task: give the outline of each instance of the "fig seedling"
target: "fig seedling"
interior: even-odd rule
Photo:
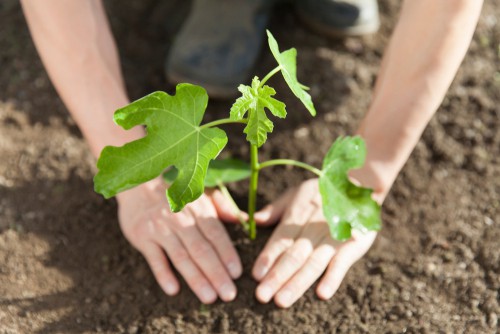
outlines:
[[[172,212],[181,211],[185,205],[198,199],[207,187],[219,187],[227,197],[231,198],[225,183],[249,178],[248,210],[248,222],[243,222],[252,240],[256,237],[255,211],[259,172],[264,168],[280,165],[291,165],[306,169],[318,176],[324,216],[330,227],[331,236],[338,240],[350,239],[352,229],[367,231],[380,229],[380,206],[371,198],[372,190],[355,185],[348,178],[349,170],[362,167],[366,156],[365,142],[359,137],[342,137],[337,139],[326,154],[321,169],[296,160],[280,159],[259,162],[258,150],[266,141],[274,126],[267,113],[280,118],[286,118],[286,104],[274,98],[276,91],[265,83],[274,75],[280,72],[293,93],[314,117],[317,113],[306,87],[297,81],[296,64],[297,52],[294,48],[281,52],[272,34],[268,31],[269,47],[278,65],[261,80],[257,77],[253,78],[251,85],[241,85],[237,88],[242,94],[234,103],[227,118],[201,124],[208,102],[207,92],[201,87],[185,83],[177,85],[176,94],[172,96],[162,92],[154,92],[116,111],[113,117],[116,123],[126,129],[145,124],[147,133],[145,137],[118,147],[107,146],[103,150],[97,163],[98,171],[94,179],[95,190],[108,198],[157,177],[167,171],[163,177],[170,183],[166,195]],[[245,125],[243,131],[250,146],[250,164],[231,159],[227,160],[214,160],[227,144],[228,136],[218,125],[237,123]]]

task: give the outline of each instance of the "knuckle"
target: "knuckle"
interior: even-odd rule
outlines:
[[[154,219],[153,222],[153,228],[148,229],[153,231],[152,232],[152,233],[157,234],[163,237],[166,237],[170,235],[170,230],[168,227],[168,221],[160,218],[158,219]]]
[[[194,225],[194,221],[192,217],[188,215],[183,212],[178,212],[175,217],[172,217],[169,221],[173,228],[177,230],[178,231],[188,228],[192,227]]]
[[[191,287],[193,291],[196,295],[200,293],[208,287],[206,286],[210,286],[210,285],[202,275],[195,275],[190,278],[188,283]]]
[[[284,254],[283,261],[287,264],[292,267],[296,267],[301,265],[305,260],[305,258],[304,253],[301,253],[297,251],[289,251]]]
[[[326,269],[326,265],[317,257],[312,256],[309,260],[308,262],[309,262],[310,271],[315,272],[322,272]]]
[[[159,274],[163,273],[165,266],[163,262],[159,260],[151,260],[149,263],[149,265],[152,271],[155,275],[156,276],[161,275]]]
[[[276,284],[278,284],[284,282],[289,278],[285,275],[283,270],[272,270],[268,275],[267,281],[269,282],[273,282]]]
[[[190,257],[187,251],[183,248],[178,248],[173,250],[172,250],[170,254],[169,254],[172,261],[176,263],[177,265],[181,265],[186,262],[189,261]]]
[[[217,226],[215,222],[212,224],[208,225],[205,229],[204,233],[209,240],[211,241],[215,241],[216,242],[222,240],[224,236],[224,231],[221,226]]]
[[[258,264],[267,268],[267,267],[271,267],[272,263],[272,259],[269,254],[261,254],[257,261]]]
[[[207,256],[211,251],[212,249],[210,245],[205,241],[204,240],[200,240],[192,243],[189,247],[190,252],[194,258],[203,258]]]
[[[294,241],[293,239],[289,238],[280,238],[276,244],[276,247],[277,251],[281,253],[285,251],[291,247],[293,245]]]
[[[136,249],[141,250],[145,240],[147,239],[147,233],[145,233],[144,228],[145,223],[140,225],[140,223],[128,228],[122,228],[122,232],[124,236]]]

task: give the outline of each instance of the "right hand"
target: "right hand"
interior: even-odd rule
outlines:
[[[165,195],[165,183],[159,178],[117,195],[119,207],[119,220],[122,231],[130,243],[144,255],[159,285],[167,295],[174,295],[179,292],[180,286],[167,259],[169,258],[173,265],[182,276],[201,302],[208,304],[215,302],[218,297],[227,302],[235,299],[237,293],[236,288],[232,280],[238,278],[242,272],[241,261],[224,227],[218,218],[237,221],[231,206],[224,201],[224,197],[216,191],[210,195],[204,194],[196,201],[187,205],[180,213],[171,213]]]

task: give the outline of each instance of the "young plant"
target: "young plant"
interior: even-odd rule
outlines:
[[[176,213],[201,196],[205,187],[218,187],[228,198],[232,199],[224,183],[250,178],[248,201],[248,221],[244,222],[234,201],[235,210],[252,240],[256,237],[255,211],[259,172],[264,168],[279,165],[291,165],[306,169],[318,176],[319,188],[322,199],[324,216],[330,227],[331,236],[338,240],[345,240],[351,237],[351,229],[363,231],[380,229],[380,206],[371,198],[372,190],[355,185],[348,178],[349,170],[362,167],[367,152],[364,142],[360,137],[341,137],[334,142],[325,157],[321,169],[296,160],[280,159],[259,162],[258,150],[267,140],[267,135],[273,131],[273,123],[266,114],[266,110],[276,117],[286,118],[286,104],[274,98],[276,91],[265,83],[279,71],[293,93],[314,117],[316,112],[307,88],[297,81],[296,66],[297,53],[294,48],[281,52],[272,34],[268,31],[269,47],[278,65],[261,80],[256,76],[250,85],[240,85],[238,89],[242,95],[234,103],[227,118],[201,124],[209,100],[204,88],[189,84],[177,84],[175,96],[171,96],[163,92],[154,92],[116,111],[113,117],[116,123],[126,129],[145,124],[147,133],[144,138],[128,143],[121,147],[108,146],[104,148],[97,163],[99,171],[94,179],[95,190],[108,198],[159,176],[167,170],[163,177],[170,184],[166,194],[171,210]],[[246,125],[243,130],[250,145],[250,165],[234,160],[214,160],[224,148],[228,140],[225,132],[217,126],[229,123],[240,123]]]

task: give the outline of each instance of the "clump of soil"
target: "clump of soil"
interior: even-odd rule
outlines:
[[[327,302],[317,300],[311,288],[291,309],[281,310],[271,304],[262,305],[254,299],[255,282],[249,277],[252,263],[272,231],[260,230],[257,242],[249,242],[237,226],[228,226],[245,266],[245,274],[236,283],[240,292],[235,302],[203,306],[185,286],[175,298],[166,297],[156,284],[144,260],[123,238],[117,223],[115,202],[104,200],[92,191],[93,161],[81,136],[52,87],[37,56],[17,2],[5,0],[0,4],[0,60],[2,71],[0,79],[0,287],[0,333],[381,333],[495,333],[498,329],[500,274],[500,61],[499,57],[500,31],[500,3],[487,1],[471,48],[442,106],[431,122],[396,182],[383,207],[384,228],[368,255],[353,267],[336,296]],[[302,28],[288,6],[272,19],[271,29],[284,47],[296,46],[299,51],[299,77],[310,86],[319,111],[318,117],[312,120],[278,79],[271,82],[292,111],[286,122],[279,122],[262,153],[264,157],[300,159],[317,166],[335,136],[353,132],[366,110],[382,53],[397,18],[399,3],[381,0],[382,26],[380,33],[370,37],[331,42]],[[111,0],[106,2],[121,53],[128,86],[132,99],[157,89],[173,91],[163,78],[163,61],[170,43],[189,8],[186,1],[154,1],[126,2]],[[309,176],[297,169],[277,168],[263,171],[261,203],[271,201],[287,188]],[[248,149],[237,128],[231,132],[231,151],[243,157]],[[208,117],[227,113],[229,103],[210,102]],[[256,71],[263,74],[274,65],[267,53],[260,60]],[[245,184],[231,186],[243,205]]]

